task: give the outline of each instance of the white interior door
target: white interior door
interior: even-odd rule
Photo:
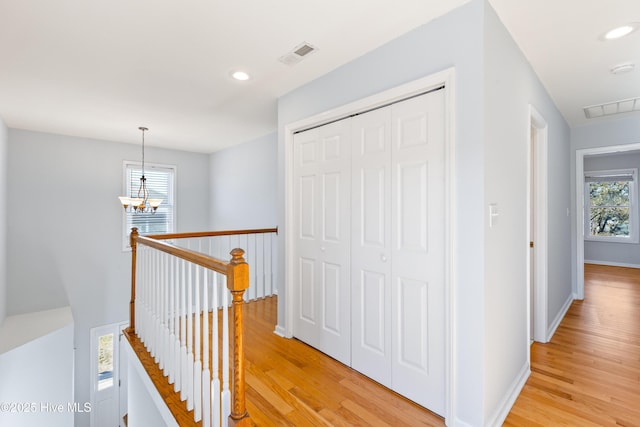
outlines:
[[[393,196],[391,220],[392,264],[391,280],[392,286],[392,389],[439,414],[444,415],[445,405],[445,282],[446,242],[448,223],[446,216],[445,178],[444,92],[441,90],[392,105],[392,192]]]
[[[387,107],[356,116],[352,120],[352,266],[351,284],[352,288],[352,367],[373,379],[388,387],[392,386],[391,369],[391,243],[391,109]]]
[[[297,134],[294,138],[294,182],[296,218],[295,229],[297,234],[295,238],[296,254],[295,276],[299,282],[293,335],[346,364],[350,364],[350,220],[350,134],[348,121],[341,121]]]
[[[90,422],[92,427],[119,427],[119,340],[120,328],[118,324],[112,324],[91,329],[91,404]]]

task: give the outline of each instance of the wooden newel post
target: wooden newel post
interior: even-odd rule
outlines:
[[[137,228],[133,227],[130,234],[130,243],[132,256],[131,279],[131,289],[130,312],[130,323],[129,328],[135,332],[135,308],[136,286],[136,270],[137,248],[137,238],[139,234]]]
[[[231,394],[232,400],[232,405],[230,418],[232,423],[237,426],[244,425],[250,425],[250,421],[249,416],[246,410],[245,395],[245,373],[244,358],[243,335],[243,309],[244,301],[243,296],[245,291],[249,286],[249,266],[243,257],[244,253],[242,249],[236,248],[231,251],[232,258],[228,267],[227,286],[232,294],[232,306],[233,328],[232,335],[233,361],[232,365],[233,373],[233,378]]]

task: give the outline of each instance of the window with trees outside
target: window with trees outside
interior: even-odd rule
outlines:
[[[616,242],[638,243],[638,218],[636,180],[637,182],[637,169],[622,169],[618,170],[585,172],[585,239]]]
[[[129,249],[129,236],[132,227],[137,227],[140,235],[172,233],[175,229],[174,194],[176,166],[149,164],[145,162],[145,169],[144,173],[149,194],[149,198],[157,198],[163,200],[155,213],[144,213],[124,212],[123,227],[123,249]],[[137,197],[142,172],[140,163],[124,161],[124,183],[125,189],[123,193],[131,197]]]

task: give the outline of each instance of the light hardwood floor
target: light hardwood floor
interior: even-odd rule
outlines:
[[[635,269],[586,265],[585,270],[585,301],[574,301],[550,343],[532,345],[532,373],[505,422],[504,426],[640,426],[640,270]],[[276,322],[277,298],[268,298],[245,305],[245,332],[247,408],[254,422],[260,426],[445,426],[442,418],[418,406],[299,341],[280,338],[273,333]],[[168,396],[172,411],[185,405],[174,396]],[[189,420],[192,415],[179,415],[180,425],[200,425]],[[149,358],[143,362],[150,373],[158,366]],[[167,381],[159,374],[151,377],[158,381]]]
[[[585,265],[585,301],[575,301],[550,343],[532,345],[532,373],[505,422],[504,426],[640,426],[640,269]],[[441,418],[419,407],[300,342],[278,338],[272,332],[276,319],[275,299],[249,304],[247,308],[248,410],[257,424],[268,426],[368,425],[375,426],[445,426]]]
[[[535,343],[532,347],[532,373],[505,422],[505,426],[640,426],[640,269],[598,266],[586,264],[585,269],[585,300],[574,302],[550,342],[545,344]]]

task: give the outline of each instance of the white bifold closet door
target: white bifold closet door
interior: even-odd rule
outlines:
[[[335,123],[294,135],[295,181],[294,185],[295,203],[296,257],[295,276],[298,282],[294,332],[296,337],[345,364],[350,364],[351,321],[350,316],[350,244],[351,236],[349,207],[351,179],[350,170],[350,129],[348,120]]]
[[[297,239],[299,283],[299,316],[293,331],[296,336],[384,385],[439,414],[445,414],[445,363],[444,304],[446,232],[445,201],[444,91],[439,90],[296,135],[294,139],[297,165],[301,167],[305,143],[320,141],[318,153],[323,154],[322,135],[326,126],[330,136],[339,128],[345,156],[342,165],[346,169],[338,174],[326,164],[315,173],[320,184],[327,180],[321,177],[328,174],[349,180],[350,188],[339,193],[347,203],[339,206],[340,214],[326,215],[327,200],[338,200],[323,185],[320,191],[323,196],[312,199],[311,168],[297,168],[296,181],[300,218],[337,217],[350,223],[339,230],[351,233],[347,242],[340,239],[339,252],[329,265],[339,265],[341,290],[333,290],[312,300],[307,296],[310,283],[322,283],[326,276],[320,275],[320,282],[312,275],[311,249],[328,260],[326,237],[303,239],[303,232],[306,223],[309,237],[311,229],[306,220],[300,220],[300,234]],[[316,341],[309,341],[299,332],[305,324],[302,313],[335,313],[338,309],[343,322],[340,337],[345,340],[349,337],[346,350],[338,352],[322,338],[330,330],[324,322],[317,322]],[[327,299],[328,295],[346,299],[337,302]],[[348,300],[348,308],[342,306]]]

